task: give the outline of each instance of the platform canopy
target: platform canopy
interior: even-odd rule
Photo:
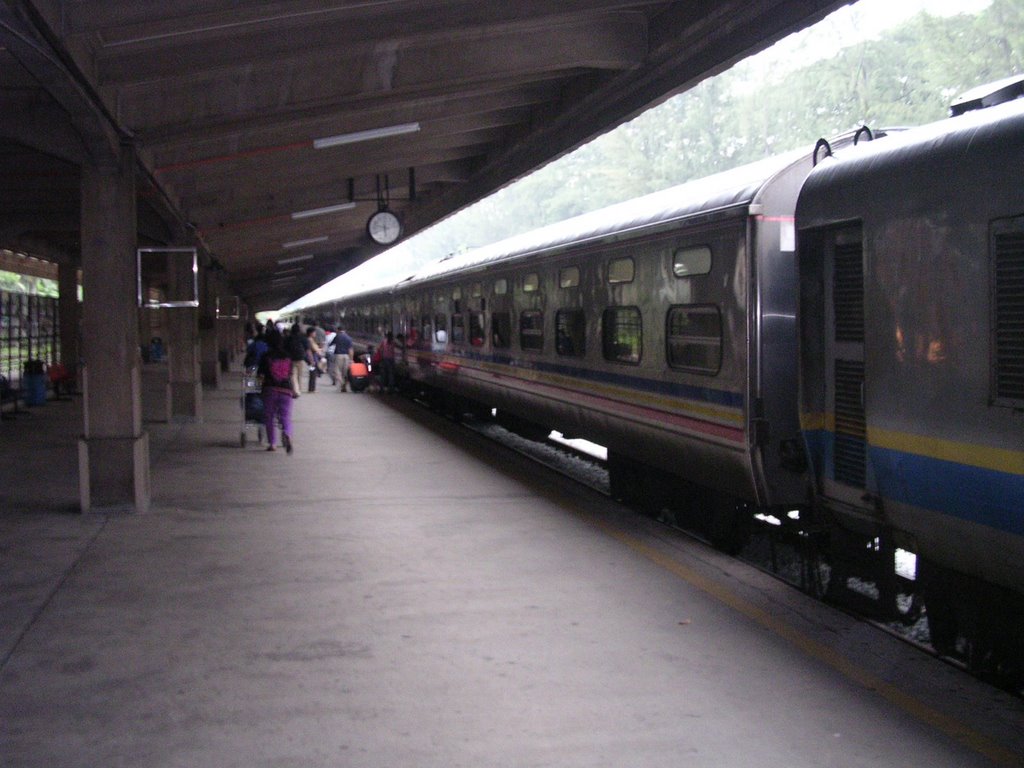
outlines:
[[[80,168],[121,143],[132,143],[138,158],[139,244],[167,245],[187,237],[197,241],[207,263],[224,270],[238,293],[256,310],[278,308],[385,249],[368,238],[366,221],[383,206],[398,215],[406,238],[672,95],[845,4],[834,0],[688,0],[677,2],[621,0],[0,0],[0,247],[73,262],[79,255]]]

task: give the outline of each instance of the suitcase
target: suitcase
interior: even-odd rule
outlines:
[[[265,414],[264,402],[260,393],[252,392],[245,394],[245,422],[263,423]]]
[[[369,381],[369,373],[366,363],[354,362],[350,364],[348,372],[348,382],[351,387],[353,392],[361,392],[367,388]]]

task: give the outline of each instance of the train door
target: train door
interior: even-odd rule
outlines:
[[[870,490],[873,484],[867,440],[868,396],[865,373],[865,299],[864,254],[860,224],[808,234],[808,250],[801,252],[802,285],[801,356],[802,395],[801,415],[818,492],[826,500],[871,516],[875,515]]]

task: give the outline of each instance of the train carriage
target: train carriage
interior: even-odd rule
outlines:
[[[916,553],[934,640],[950,652],[965,622],[974,626],[976,653],[992,654],[992,642],[1022,644],[1024,573],[1024,183],[1024,102],[1017,100],[891,136],[820,163],[806,180],[798,201],[801,286],[801,409],[818,508],[829,513],[837,530],[860,531],[870,541],[875,535]]]
[[[799,426],[792,393],[796,384],[795,282],[793,209],[800,184],[812,166],[809,152],[788,154],[628,202],[432,264],[394,290],[392,306],[416,307],[396,314],[394,324],[409,338],[410,375],[418,382],[509,415],[608,446],[613,483],[623,495],[650,496],[649,469],[764,507],[795,505],[806,500],[799,446]]]

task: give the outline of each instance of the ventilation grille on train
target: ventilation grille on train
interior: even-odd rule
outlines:
[[[833,297],[835,320],[835,340],[841,342],[864,342],[864,295],[862,251],[860,243],[836,244],[834,260]]]
[[[996,397],[1001,399],[1024,401],[1024,233],[1014,232],[997,234],[995,238],[995,375]]]
[[[835,444],[834,465],[835,479],[839,482],[858,487],[864,487],[866,476],[866,423],[863,399],[864,362],[835,360]]]

